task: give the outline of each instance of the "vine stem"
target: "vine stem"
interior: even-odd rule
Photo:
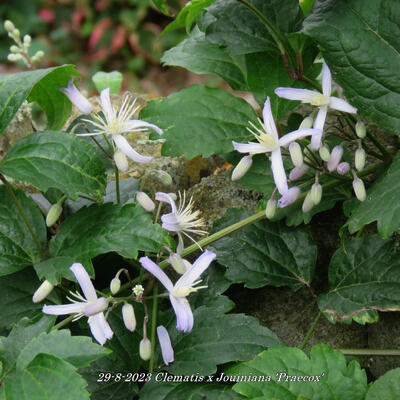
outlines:
[[[4,184],[6,188],[13,200],[13,201],[17,208],[19,213],[24,221],[25,224],[33,240],[41,258],[42,261],[44,257],[44,256],[38,239],[34,232],[30,223],[19,201],[15,195],[15,194],[12,187],[5,177],[1,174],[0,175],[0,179]]]
[[[311,327],[303,341],[300,347],[300,350],[303,350],[311,337],[322,315],[322,312],[320,311],[315,318]]]
[[[115,165],[114,167],[115,171],[115,175],[116,189],[115,187],[116,193],[116,199],[118,204],[120,204],[121,200],[120,199],[120,192],[119,175],[119,171],[117,166]]]
[[[57,324],[53,326],[51,330],[58,330],[66,325],[73,320],[76,316],[76,314],[74,314],[69,316]]]
[[[400,356],[400,350],[398,349],[337,349],[345,355],[367,355],[386,356]]]
[[[154,368],[154,360],[155,342],[156,330],[157,320],[158,298],[158,285],[159,284],[155,283],[153,289],[153,294],[154,298],[153,299],[152,318],[151,333],[151,356],[149,364],[149,372],[152,373]]]

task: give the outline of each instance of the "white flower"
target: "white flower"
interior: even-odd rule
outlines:
[[[157,192],[155,195],[155,200],[169,203],[171,205],[172,213],[161,215],[162,227],[166,230],[177,233],[179,240],[177,248],[177,254],[181,254],[184,247],[182,233],[189,238],[195,243],[197,242],[187,233],[192,233],[200,235],[206,234],[207,232],[197,228],[204,226],[203,220],[199,217],[200,211],[192,211],[193,206],[192,197],[185,206],[186,196],[184,191],[183,197],[179,192],[179,204],[177,209],[175,202],[170,195],[162,192]]]
[[[247,143],[247,144],[232,142],[235,150],[241,153],[257,154],[262,153],[270,153],[271,167],[276,186],[280,194],[283,195],[288,191],[287,179],[283,164],[281,152],[281,147],[286,147],[293,141],[312,135],[321,134],[321,131],[314,129],[303,129],[294,131],[279,138],[276,126],[272,115],[269,96],[264,104],[263,113],[263,122],[260,120],[261,129],[250,123],[254,131],[248,128],[248,129],[255,137],[259,143]]]
[[[190,293],[195,292],[199,289],[207,287],[205,286],[201,286],[195,287],[195,285],[200,283],[202,280],[197,280],[200,276],[209,266],[216,256],[216,254],[210,251],[205,251],[183,275],[178,280],[174,285],[165,273],[160,267],[147,257],[140,258],[139,261],[143,267],[160,281],[169,292],[169,297],[177,318],[177,330],[185,332],[189,332],[192,330],[194,322],[192,313],[189,302],[186,298]]]
[[[109,325],[106,320],[102,311],[106,310],[108,306],[108,301],[105,297],[97,298],[96,292],[88,274],[82,264],[78,263],[74,263],[70,268],[79,284],[85,297],[84,297],[78,293],[71,293],[77,300],[67,297],[68,299],[72,301],[72,304],[58,305],[48,306],[44,304],[42,311],[47,314],[56,315],[77,314],[74,320],[76,320],[84,316],[89,317],[88,322],[93,337],[102,345],[114,335]]]
[[[161,325],[157,327],[157,333],[161,349],[162,356],[164,362],[167,366],[174,361],[174,351],[172,347],[170,338],[168,332],[165,327]]]
[[[331,96],[332,86],[331,72],[326,64],[324,64],[322,74],[322,93],[313,90],[278,87],[275,91],[276,95],[283,98],[291,100],[296,100],[319,107],[319,110],[314,123],[314,127],[322,132],[318,135],[313,135],[311,142],[311,147],[315,150],[319,149],[320,145],[321,145],[322,133],[327,114],[328,108],[350,113],[357,113],[357,109],[344,100],[337,97]]]

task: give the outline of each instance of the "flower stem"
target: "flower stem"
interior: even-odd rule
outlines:
[[[64,319],[60,322],[57,324],[53,326],[51,330],[58,330],[66,325],[73,320],[76,316],[76,314],[73,314]]]
[[[311,327],[303,341],[300,347],[300,350],[303,350],[311,337],[316,327],[321,316],[322,316],[322,312],[320,311],[317,315]]]
[[[151,356],[149,364],[149,372],[152,373],[154,368],[154,361],[155,339],[156,333],[157,317],[158,297],[157,298],[158,292],[158,285],[159,284],[155,283],[153,289],[153,296],[154,294],[153,302],[152,315],[151,336]]]
[[[39,253],[41,260],[43,260],[44,256],[38,239],[34,232],[30,223],[20,203],[15,194],[11,185],[7,180],[1,173],[0,175],[0,179],[4,184],[12,199],[17,208],[19,213],[23,220],[30,234]]]
[[[115,172],[115,180],[116,186],[115,191],[116,189],[116,196],[117,202],[119,205],[121,201],[120,198],[120,193],[119,176],[119,171],[116,165],[114,166]]]
[[[368,349],[336,349],[340,351],[345,355],[365,355],[386,356],[400,356],[400,349],[370,349],[366,348]]]

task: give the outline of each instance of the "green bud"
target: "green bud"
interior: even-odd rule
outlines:
[[[23,42],[24,46],[29,47],[31,43],[32,40],[30,35],[24,35]]]
[[[140,341],[139,350],[139,354],[141,359],[145,361],[149,360],[151,356],[151,343],[149,339],[145,338]]]
[[[295,167],[301,167],[303,164],[303,156],[301,146],[296,142],[291,142],[288,147],[292,161]]]
[[[6,20],[4,23],[4,27],[7,32],[12,33],[10,32],[14,31],[15,27],[13,23],[9,20]]]
[[[353,181],[353,188],[356,196],[359,201],[365,201],[366,199],[366,192],[365,187],[363,181],[359,178],[355,176],[354,180]]]
[[[365,168],[366,155],[365,150],[361,148],[360,148],[355,151],[355,168],[359,171]]]
[[[51,206],[47,214],[46,219],[46,223],[47,227],[51,227],[52,226],[56,223],[60,216],[63,210],[61,205],[60,207],[60,205],[56,203]]]
[[[362,139],[363,138],[366,136],[366,129],[365,125],[362,121],[358,120],[355,126],[356,133],[358,137]]]
[[[9,32],[9,36],[13,38],[13,39],[17,39],[20,38],[20,33],[19,29],[15,28],[10,34]]]
[[[173,181],[171,176],[165,171],[161,170],[157,170],[156,173],[156,175],[158,179],[162,184],[167,185],[167,186],[172,185]]]
[[[319,150],[319,154],[322,160],[326,162],[328,162],[330,158],[330,152],[329,148],[326,144],[322,144]]]
[[[7,59],[12,62],[16,62],[17,61],[22,60],[22,58],[23,58],[21,54],[17,54],[11,53],[13,54],[8,54],[8,55]]]
[[[43,300],[50,294],[54,287],[48,280],[45,280],[39,287],[35,292],[32,298],[33,303],[37,303],[42,301]]]
[[[115,163],[119,171],[125,172],[127,171],[129,167],[128,160],[125,154],[123,153],[119,150],[118,150],[114,152],[114,156],[113,157]]]
[[[268,200],[265,212],[268,219],[272,219],[274,216],[276,212],[277,204],[276,200],[275,200],[271,198],[271,199]]]
[[[314,205],[314,203],[311,198],[311,192],[308,192],[303,202],[302,207],[302,211],[305,213],[309,212],[313,207]]]
[[[322,196],[322,186],[318,183],[314,183],[311,188],[310,195],[310,197],[314,205],[318,205],[320,203]]]
[[[44,52],[40,50],[39,51],[38,50],[32,58],[31,57],[32,62],[36,62],[43,58],[44,54]]]
[[[179,254],[171,252],[170,256],[168,259],[168,260],[176,272],[180,274],[181,275],[185,273],[187,269],[184,261],[185,261]]]
[[[117,277],[115,277],[111,280],[110,285],[110,290],[113,295],[114,295],[119,292],[119,291],[121,287],[121,282],[119,278]]]
[[[301,129],[307,129],[312,128],[314,120],[313,119],[311,116],[307,116],[309,117],[304,118],[299,127],[299,131]]]
[[[135,330],[136,326],[136,320],[133,306],[129,303],[125,303],[122,308],[122,314],[125,327],[132,332]]]
[[[20,53],[22,52],[21,48],[15,45],[11,45],[13,46],[10,46],[10,51],[13,53]]]

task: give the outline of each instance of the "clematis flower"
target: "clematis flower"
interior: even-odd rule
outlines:
[[[76,314],[74,321],[84,316],[88,316],[88,323],[93,337],[102,345],[114,335],[102,312],[108,308],[108,300],[103,297],[97,298],[96,292],[88,274],[82,264],[78,263],[74,263],[70,268],[78,282],[85,297],[84,297],[78,293],[70,293],[75,299],[68,297],[67,298],[72,301],[72,304],[44,306],[42,310],[45,314],[57,315]]]
[[[276,186],[280,194],[283,195],[288,191],[287,177],[284,169],[281,151],[281,147],[285,147],[296,140],[307,136],[321,134],[321,131],[316,129],[300,129],[287,134],[280,138],[279,138],[276,126],[272,114],[269,96],[264,104],[263,113],[263,122],[260,120],[261,129],[250,123],[254,131],[249,128],[248,129],[255,137],[259,143],[247,143],[247,144],[232,142],[235,150],[241,153],[257,154],[264,153],[270,153],[271,167]]]
[[[182,233],[195,243],[196,242],[187,232],[201,235],[207,234],[207,232],[197,228],[204,226],[204,221],[199,216],[201,212],[197,210],[193,212],[193,203],[192,198],[186,203],[186,195],[184,191],[183,197],[179,192],[179,204],[177,208],[175,201],[170,195],[162,192],[156,192],[155,197],[156,201],[166,202],[171,205],[172,212],[161,216],[162,226],[165,229],[172,232],[177,232],[179,241],[177,248],[177,254],[181,254],[184,247]]]
[[[174,285],[165,273],[160,267],[147,257],[141,257],[139,260],[142,266],[159,280],[168,291],[170,300],[175,312],[177,319],[177,330],[185,332],[189,332],[192,330],[194,322],[192,313],[189,302],[186,298],[189,294],[207,286],[194,286],[201,282],[201,280],[197,280],[200,276],[209,266],[216,256],[216,254],[210,251],[205,251],[193,264],[178,280]]]
[[[326,118],[327,112],[329,108],[336,110],[354,114],[357,113],[357,109],[352,106],[346,101],[337,97],[331,96],[332,84],[331,72],[326,64],[324,63],[322,73],[322,93],[312,90],[280,87],[275,90],[276,95],[285,99],[301,101],[303,103],[307,103],[318,107],[319,110],[314,122],[314,128],[322,132],[318,135],[313,135],[311,142],[311,147],[315,150],[319,149],[320,145],[321,145],[322,133]]]
[[[92,114],[93,120],[84,119],[82,120],[95,126],[95,132],[84,134],[79,134],[79,136],[90,136],[106,134],[111,136],[116,147],[129,158],[138,163],[147,163],[153,158],[149,156],[143,156],[136,152],[122,134],[124,133],[145,131],[149,128],[161,135],[164,131],[153,124],[141,120],[131,119],[139,107],[135,105],[135,100],[131,102],[131,96],[127,95],[123,100],[120,108],[117,112],[111,104],[110,93],[110,89],[106,88],[100,92],[100,102],[103,113],[103,115],[93,112]],[[88,100],[84,98],[74,85],[71,77],[67,88],[61,88],[60,90],[67,95],[71,102],[79,108],[83,113],[87,114],[93,110],[93,108]],[[91,106],[90,110],[86,102]]]

